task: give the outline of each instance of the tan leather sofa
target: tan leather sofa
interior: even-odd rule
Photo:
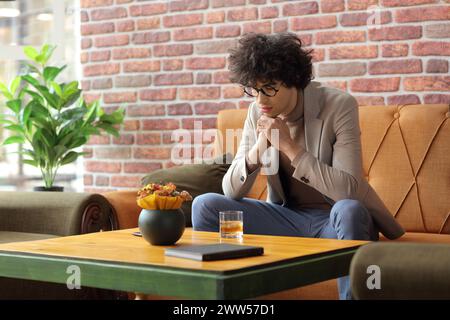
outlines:
[[[450,243],[450,106],[442,104],[422,105],[360,106],[360,119],[363,165],[363,169],[370,185],[374,188],[391,212],[407,232],[403,237],[394,241],[407,242],[440,243]],[[136,227],[140,210],[135,203],[136,190],[112,192],[104,194],[116,210],[120,228]],[[260,298],[281,299],[338,299],[336,279],[312,285],[265,296]],[[242,129],[247,110],[223,110],[218,115],[217,127],[224,140],[217,143],[216,154],[225,152],[219,146],[225,146],[226,138],[225,129]],[[264,176],[259,176],[247,197],[266,200],[266,182]],[[382,236],[380,241],[387,241]],[[236,140],[234,146],[239,145]]]

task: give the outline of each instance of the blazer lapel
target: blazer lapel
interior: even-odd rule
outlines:
[[[320,97],[319,83],[312,81],[304,90],[304,109],[305,139],[306,147],[307,151],[314,155],[316,158],[320,159],[319,149],[320,145],[323,124],[323,120],[319,119],[318,116],[322,108],[322,100]]]

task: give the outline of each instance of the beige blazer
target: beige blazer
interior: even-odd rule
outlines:
[[[322,193],[327,201],[331,200],[335,202],[342,199],[357,199],[368,209],[380,231],[389,239],[394,239],[404,235],[404,230],[394,218],[376,193],[366,180],[363,173],[358,108],[357,102],[351,95],[336,89],[323,86],[319,82],[312,81],[304,90],[304,117],[306,152],[293,160],[292,165],[295,169],[292,176]],[[253,185],[261,167],[248,175],[245,159],[246,154],[256,142],[256,124],[261,114],[255,101],[249,107],[242,134],[241,141],[235,157],[223,179],[222,184],[224,194],[234,199],[240,199],[246,195]],[[270,169],[267,176],[268,190],[267,201],[285,206],[287,203],[278,172]],[[272,163],[278,163],[279,153],[274,149],[267,154]]]

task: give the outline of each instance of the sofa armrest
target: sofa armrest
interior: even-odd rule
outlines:
[[[114,191],[102,193],[102,194],[109,202],[113,210],[118,222],[118,228],[123,229],[136,228],[138,225],[138,221],[139,215],[142,209],[137,205],[136,200],[138,189],[132,190]]]
[[[450,299],[450,254],[450,244],[398,243],[372,243],[358,249],[352,260],[350,268],[350,277],[353,296],[357,299]],[[377,272],[380,276],[379,289],[375,286],[375,279]]]
[[[102,195],[86,193],[58,192],[0,192],[0,230],[4,231],[27,232],[31,233],[50,234],[60,236],[65,236],[81,234],[93,232],[112,230],[117,229],[117,224],[116,219],[107,200]]]

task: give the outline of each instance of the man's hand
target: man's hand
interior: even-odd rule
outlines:
[[[250,173],[257,169],[261,163],[261,157],[268,147],[270,147],[270,143],[266,138],[266,136],[262,133],[258,131],[257,130],[258,138],[256,144],[251,148],[247,156],[247,168],[249,172]]]
[[[282,152],[292,161],[299,152],[304,151],[302,147],[296,144],[291,137],[289,129],[287,125],[284,121],[279,118],[271,118],[263,115],[258,119],[257,126],[257,131],[262,133],[271,144],[272,145],[281,152]],[[278,130],[278,138],[276,134],[272,135],[272,130]]]

